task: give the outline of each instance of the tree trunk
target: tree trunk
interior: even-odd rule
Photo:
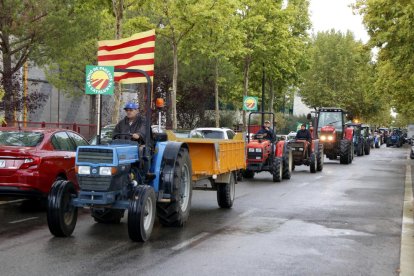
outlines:
[[[12,62],[12,58],[8,51],[3,51],[2,55],[3,61],[3,85],[5,93],[3,100],[4,106],[5,117],[4,118],[7,123],[10,127],[15,119],[14,116],[14,95],[15,91],[13,83]],[[4,39],[5,39],[4,43],[8,44],[8,36],[4,34]]]
[[[219,71],[219,64],[218,57],[215,61],[215,85],[214,89],[215,93],[215,125],[216,127],[220,127],[220,119],[219,100],[219,89],[218,85]]]
[[[270,103],[269,107],[268,112],[273,112],[274,98],[274,84],[273,80],[269,80],[270,92]]]
[[[177,120],[176,99],[177,91],[178,71],[178,45],[176,45],[173,41],[172,45],[173,51],[173,71],[172,90],[171,99],[172,119],[172,127],[175,131],[177,128]]]
[[[114,13],[116,18],[115,39],[120,39],[122,35],[122,31],[123,9],[123,0],[112,0],[113,7],[113,11]],[[115,87],[114,98],[114,108],[112,112],[112,116],[111,121],[114,124],[118,122],[119,118],[119,112],[121,101],[121,97],[122,87],[121,83],[116,83]]]
[[[251,61],[249,56],[246,56],[244,62],[244,79],[243,94],[244,96],[248,96],[249,75],[250,63]],[[243,130],[247,130],[246,117],[246,112],[247,111],[243,110]]]

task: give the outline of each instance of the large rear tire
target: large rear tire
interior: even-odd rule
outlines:
[[[352,161],[352,151],[351,153],[352,148],[351,145],[352,141],[351,141],[344,139],[340,141],[340,164],[350,164]]]
[[[283,177],[283,164],[282,159],[275,157],[273,161],[272,173],[273,177],[273,182],[281,182],[281,181]]]
[[[370,153],[371,147],[369,142],[368,141],[365,147],[365,155],[369,155]]]
[[[76,225],[78,209],[71,204],[72,198],[76,196],[76,190],[74,185],[72,182],[64,180],[57,180],[53,184],[48,196],[47,220],[49,229],[52,234],[57,237],[66,237],[70,236],[73,232]]]
[[[235,197],[235,182],[234,175],[235,174],[231,173],[229,183],[218,183],[217,186],[217,199],[218,205],[222,208],[231,208],[233,204]]]
[[[105,208],[102,210],[92,208],[91,211],[91,215],[94,219],[96,222],[106,224],[119,224],[121,220],[124,215],[125,210],[115,209],[111,209]]]
[[[176,159],[174,173],[174,177],[171,198],[171,202],[167,203],[157,203],[157,213],[160,223],[165,226],[171,226],[182,227],[189,217],[192,194],[192,171],[191,162],[189,158],[188,150],[184,148],[181,148]]]
[[[156,199],[154,190],[151,186],[147,185],[141,185],[137,186],[131,199],[130,204],[128,210],[128,233],[131,240],[138,242],[144,242],[149,239],[152,232],[155,219],[156,205]]]

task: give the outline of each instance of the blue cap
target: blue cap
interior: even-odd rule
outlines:
[[[124,110],[129,109],[138,109],[139,107],[138,103],[130,102],[129,102],[125,104],[124,109]]]

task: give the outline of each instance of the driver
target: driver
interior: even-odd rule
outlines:
[[[126,116],[117,123],[114,130],[112,135],[112,139],[116,138],[121,139],[130,139],[137,142],[141,144],[145,144],[145,135],[146,137],[145,129],[146,131],[145,125],[145,121],[144,117],[139,114],[138,111],[139,106],[138,103],[128,102],[124,107],[125,113],[126,111]],[[132,136],[126,135],[118,135],[121,134],[127,134],[128,133]]]
[[[269,141],[274,141],[275,139],[275,135],[273,131],[270,127],[271,124],[269,120],[265,121],[263,126],[262,127],[256,134],[263,134],[264,139],[271,140]]]
[[[311,142],[312,139],[310,131],[307,129],[306,128],[306,124],[303,123],[301,126],[301,129],[297,131],[296,138],[297,139],[305,140],[309,142]]]

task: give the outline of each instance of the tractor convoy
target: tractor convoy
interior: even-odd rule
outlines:
[[[76,226],[78,208],[89,208],[92,218],[98,223],[120,223],[127,209],[127,227],[130,240],[144,242],[150,238],[156,217],[160,225],[182,227],[189,218],[192,200],[192,192],[202,180],[211,184],[207,187],[203,185],[202,190],[211,190],[217,192],[217,203],[220,208],[230,208],[234,205],[236,183],[243,178],[252,179],[255,174],[266,171],[271,174],[272,183],[290,179],[296,166],[304,165],[309,166],[311,174],[323,170],[324,155],[331,160],[339,159],[341,164],[352,164],[355,150],[357,155],[369,154],[369,145],[366,139],[368,130],[360,125],[346,123],[347,112],[339,108],[319,108],[314,113],[309,115],[311,139],[305,140],[298,139],[277,141],[275,135],[268,134],[274,129],[274,114],[266,112],[251,112],[248,122],[250,127],[252,114],[260,115],[262,124],[266,116],[273,124],[273,128],[248,136],[247,143],[240,133],[232,139],[213,139],[177,138],[172,132],[152,133],[151,127],[151,91],[147,88],[146,117],[147,136],[144,146],[134,141],[115,138],[109,145],[95,145],[81,146],[77,148],[75,168],[78,184],[61,178],[53,184],[48,197],[47,219],[50,232],[56,237],[66,237],[71,236]]]

